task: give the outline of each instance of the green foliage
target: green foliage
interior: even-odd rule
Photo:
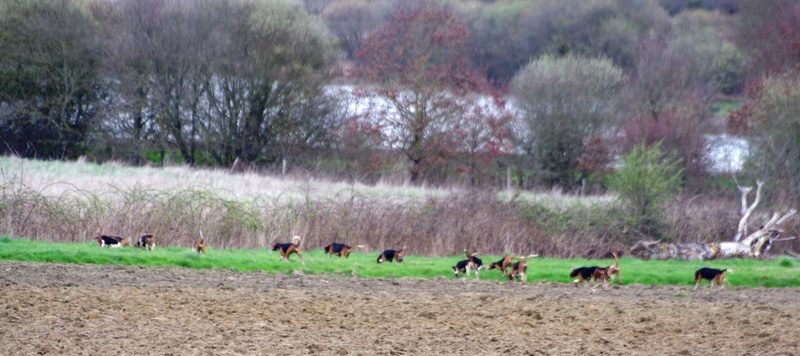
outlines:
[[[661,143],[648,147],[643,143],[633,147],[630,153],[619,163],[623,166],[609,176],[607,186],[619,193],[621,199],[627,202],[636,222],[645,225],[657,226],[661,213],[661,203],[669,200],[675,196],[681,187],[682,174],[683,170],[679,168],[680,160],[673,160],[661,152]]]
[[[726,101],[724,102],[716,102],[712,104],[712,111],[715,112],[718,117],[727,118],[731,111],[738,110],[743,104],[739,101]]]
[[[778,262],[779,266],[789,268],[794,267],[795,262],[793,261],[795,260],[789,257],[785,256],[778,259]]]
[[[407,256],[403,263],[376,263],[377,251],[365,253],[354,253],[347,259],[335,257],[331,258],[319,249],[304,252],[305,265],[301,264],[296,255],[292,255],[289,262],[279,261],[279,253],[267,249],[247,250],[232,250],[208,249],[208,255],[203,256],[184,248],[175,247],[163,248],[158,247],[152,252],[130,247],[117,249],[99,248],[95,242],[73,243],[61,243],[39,242],[5,237],[0,240],[0,260],[71,263],[109,264],[157,267],[180,267],[200,269],[223,269],[242,272],[256,271],[291,274],[298,270],[306,274],[331,275],[345,277],[354,276],[372,278],[453,278],[452,267],[464,256],[433,257]],[[625,284],[694,286],[693,273],[699,268],[708,266],[732,269],[736,272],[728,275],[726,284],[732,286],[759,287],[800,287],[800,267],[795,267],[795,261],[787,257],[779,260],[671,261],[646,261],[629,258],[621,258],[622,276]],[[528,283],[552,282],[572,283],[569,272],[576,267],[594,265],[611,265],[613,260],[605,259],[601,260],[533,258],[529,260]],[[480,273],[480,281],[508,281],[496,271],[484,271]],[[480,256],[485,264],[498,260],[501,256]],[[785,260],[792,262],[792,266],[786,266]]]

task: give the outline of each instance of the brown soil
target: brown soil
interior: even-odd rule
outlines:
[[[0,262],[0,355],[63,354],[107,355],[124,354],[222,355],[229,354],[295,355],[300,354],[348,355],[640,354],[718,355],[723,354],[796,354],[800,343],[800,289],[693,289],[684,287],[623,286],[594,291],[560,283],[524,284],[468,280],[369,279],[308,275],[274,275],[225,271],[109,266]]]

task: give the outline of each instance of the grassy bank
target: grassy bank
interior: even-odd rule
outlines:
[[[98,264],[107,264],[194,268],[201,269],[226,269],[244,272],[261,271],[265,273],[295,273],[301,270],[304,274],[396,278],[454,278],[451,268],[463,256],[439,257],[408,256],[405,262],[398,264],[376,264],[377,251],[354,253],[348,259],[330,258],[319,249],[304,252],[305,266],[293,255],[290,262],[279,261],[279,253],[265,249],[246,250],[238,249],[221,250],[209,249],[208,256],[202,257],[186,248],[176,247],[158,248],[151,252],[134,248],[109,249],[99,248],[95,242],[71,243],[57,243],[0,237],[0,260]],[[705,266],[734,269],[734,273],[729,275],[728,284],[732,286],[759,287],[800,287],[800,260],[785,258],[764,261],[748,260],[700,261],[646,261],[629,258],[621,258],[622,276],[625,284],[662,285],[693,285],[692,277],[695,270]],[[570,283],[569,272],[573,267],[612,264],[611,260],[561,259],[538,258],[531,259],[528,274],[528,283],[552,282]],[[489,281],[504,281],[497,271],[483,271],[480,280]],[[500,256],[480,256],[486,265]]]

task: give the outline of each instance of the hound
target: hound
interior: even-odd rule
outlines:
[[[490,263],[488,269],[490,270],[494,269],[498,269],[504,277],[508,274],[508,269],[514,262],[513,257],[506,255],[499,261]]]
[[[152,251],[155,247],[155,241],[153,235],[148,234],[140,237],[139,240],[135,243],[135,247],[145,247],[148,251]]]
[[[118,236],[99,235],[94,239],[99,242],[100,247],[116,248],[120,248],[124,246],[128,246],[128,242],[126,238],[122,238]]]
[[[705,267],[696,271],[694,277],[696,284],[694,289],[696,290],[700,284],[703,279],[710,281],[709,288],[715,283],[721,288],[723,288],[723,283],[725,279],[725,275],[726,271],[731,273],[734,271],[727,269],[717,269]]]
[[[538,257],[538,255],[530,255],[526,256],[522,256],[518,258],[521,260],[512,264],[510,273],[508,275],[510,281],[516,281],[518,278],[520,282],[527,282],[527,278],[526,274],[528,265],[527,259],[533,257]]]
[[[200,253],[204,256],[206,255],[206,251],[207,245],[203,237],[201,237],[201,238],[197,240],[193,246],[193,251]]]
[[[459,274],[464,274],[469,277],[470,271],[475,271],[476,279],[479,279],[479,271],[483,269],[483,265],[482,261],[477,256],[476,258],[477,252],[470,254],[464,250],[466,255],[466,259],[458,262],[456,265],[451,267],[458,278]]]
[[[302,256],[302,252],[299,246],[301,239],[299,236],[294,236],[291,243],[274,243],[272,250],[274,251],[278,250],[280,252],[281,256],[279,260],[283,260],[285,259],[288,263],[290,255],[294,253],[297,254],[302,264],[305,264]]]
[[[478,272],[478,271],[482,270],[485,268],[481,259],[477,257],[477,252],[476,252],[472,254],[467,253],[465,248],[464,253],[466,254],[466,258],[471,261],[474,265],[476,273],[476,277]]]
[[[407,249],[405,245],[402,249],[398,250],[389,249],[385,250],[379,255],[377,259],[377,263],[389,262],[393,262],[398,263],[403,262],[404,258],[403,255],[403,251]]]
[[[615,277],[619,278],[621,285],[623,282],[620,273],[621,269],[619,265],[618,256],[614,253],[612,253],[615,259],[615,264],[605,267],[596,266],[586,267],[580,267],[571,271],[570,278],[579,277],[573,281],[575,286],[585,281],[593,281],[593,289],[597,284],[598,279],[601,281],[606,288],[608,279],[614,280]]]
[[[334,255],[338,255],[339,257],[343,257],[347,258],[354,248],[348,245],[341,243],[333,243],[324,247],[324,252],[328,254],[330,259]],[[364,247],[363,245],[359,245],[355,248],[360,248]]]
[[[451,266],[454,272],[456,278],[461,274],[468,276],[471,270],[476,270],[476,280],[478,277],[478,272],[473,261],[467,259],[459,261],[455,266]]]

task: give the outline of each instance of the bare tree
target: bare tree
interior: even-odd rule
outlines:
[[[532,62],[515,77],[512,83],[512,93],[514,101],[520,112],[516,140],[518,146],[525,150],[533,164],[533,174],[537,176],[538,183],[571,187],[577,184],[575,177],[579,157],[584,153],[584,143],[591,134],[608,129],[616,117],[618,93],[622,86],[624,77],[621,70],[613,65],[609,60],[589,59],[572,56],[561,58],[546,56]]]
[[[377,8],[372,3],[365,0],[343,0],[334,3],[327,7],[323,13],[323,19],[332,32],[338,37],[341,47],[345,50],[348,59],[353,59],[356,52],[360,47],[362,42],[370,32],[374,30],[379,24],[381,19],[381,15]]]
[[[714,95],[700,72],[700,66],[694,53],[687,44],[674,42],[665,34],[651,34],[640,44],[635,73],[628,88],[629,111],[628,118],[621,127],[620,145],[625,152],[643,141],[650,145],[661,140],[664,152],[670,152],[682,160],[687,177],[698,177],[704,175],[709,162],[705,150],[705,136],[710,130],[710,112],[708,108]]]
[[[35,1],[9,0],[0,3],[0,87],[0,139],[3,151],[30,157],[55,158],[75,158],[85,153],[87,135],[94,124],[95,116],[102,102],[104,87],[99,74],[99,66],[102,50],[95,36],[96,30],[94,20],[80,1]]]
[[[177,150],[185,164],[212,163],[230,166],[237,157],[249,163],[259,159],[274,161],[294,151],[319,145],[325,139],[335,103],[324,91],[334,53],[332,37],[328,35],[321,21],[305,12],[302,4],[284,0],[270,0],[265,2],[205,0],[196,1],[162,0],[131,1],[124,1],[117,15],[109,19],[119,24],[108,42],[114,44],[113,73],[120,99],[116,106],[120,113],[106,122],[138,147],[154,144],[161,148],[162,161],[169,150]]]
[[[220,33],[214,40],[208,63],[213,75],[207,82],[203,97],[208,104],[202,129],[206,148],[219,164],[230,165],[237,157],[251,163],[259,158],[272,161],[285,159],[291,153],[326,143],[328,133],[336,122],[335,103],[325,90],[334,53],[333,41],[321,21],[305,12],[303,8],[283,0],[271,0],[264,3],[248,5],[243,13],[230,17],[228,22],[243,18],[247,20],[223,26],[230,31]]]
[[[417,182],[424,170],[450,163],[459,140],[453,136],[456,121],[470,106],[469,100],[465,100],[466,94],[482,92],[488,88],[483,75],[469,62],[466,50],[469,37],[469,33],[464,23],[448,10],[429,4],[424,4],[410,11],[399,10],[386,25],[368,37],[355,57],[358,62],[357,77],[364,81],[364,90],[358,91],[362,98],[378,97],[389,103],[389,108],[373,108],[373,114],[380,116],[375,118],[388,133],[386,146],[398,149],[411,161],[410,178],[411,182]]]
[[[118,13],[106,20],[116,22],[115,30],[107,39],[113,55],[109,60],[120,101],[116,107],[122,120],[112,115],[106,125],[117,128],[124,138],[134,145],[134,161],[138,160],[142,141],[148,140],[160,147],[162,162],[168,149],[176,147],[185,163],[194,164],[197,145],[197,123],[196,110],[200,91],[204,82],[202,75],[204,65],[201,50],[210,30],[205,24],[214,17],[199,10],[212,1],[185,2],[177,0],[153,0],[135,1],[122,1]]]

